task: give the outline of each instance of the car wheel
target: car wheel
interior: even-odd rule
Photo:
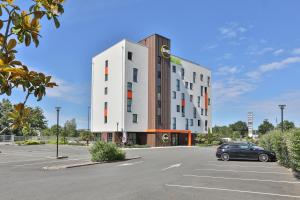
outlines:
[[[267,154],[260,154],[259,157],[259,161],[264,162],[268,162],[269,158]]]
[[[229,154],[225,153],[222,153],[221,158],[223,161],[229,161],[229,158],[230,160]]]

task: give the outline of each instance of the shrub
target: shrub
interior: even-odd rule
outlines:
[[[290,164],[291,168],[292,168],[297,171],[300,171],[300,129],[299,129],[291,132],[288,136],[287,145],[289,153],[290,151],[289,157],[290,155]]]
[[[27,140],[23,143],[26,145],[39,145],[40,143],[40,141],[34,140]]]
[[[125,152],[123,151],[114,144],[112,143],[108,143],[101,141],[97,141],[90,149],[91,157],[92,155],[91,160],[95,162],[105,161],[109,161],[124,160],[125,158]]]
[[[212,141],[212,143],[211,144],[215,146],[218,145],[222,144],[221,143],[220,141]]]

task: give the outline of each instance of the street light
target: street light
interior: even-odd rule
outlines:
[[[58,158],[58,144],[59,140],[58,142],[59,138],[58,140],[59,132],[59,112],[61,108],[62,107],[55,107],[55,108],[57,112],[57,128],[56,132],[57,130],[56,134],[57,138],[56,145],[56,158]]]
[[[282,104],[280,105],[278,105],[281,110],[281,131],[283,132],[284,131],[283,120],[283,110],[285,109],[286,105]]]

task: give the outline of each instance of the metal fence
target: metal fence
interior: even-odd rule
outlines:
[[[56,141],[56,136],[24,136],[6,135],[0,135],[0,142],[17,142],[29,140],[44,141],[46,143],[53,141]],[[80,137],[68,137],[62,138],[64,137],[59,137],[60,142],[62,140],[64,140],[70,142],[74,142],[74,143],[82,141]]]

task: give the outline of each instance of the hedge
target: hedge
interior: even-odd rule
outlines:
[[[91,160],[95,162],[105,161],[109,161],[124,160],[125,158],[125,152],[116,146],[116,144],[103,142],[104,141],[98,141],[90,148]]]
[[[300,129],[297,129],[282,133],[279,131],[272,131],[260,137],[259,144],[259,145],[263,147],[267,150],[274,151],[276,154],[279,163],[284,166],[290,168],[291,168],[296,171],[300,171]]]

